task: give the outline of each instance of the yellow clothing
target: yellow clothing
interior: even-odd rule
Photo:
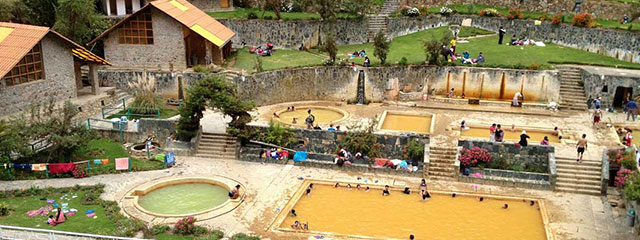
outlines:
[[[456,45],[456,40],[454,39],[452,39],[451,42],[450,41],[452,47],[455,47]]]

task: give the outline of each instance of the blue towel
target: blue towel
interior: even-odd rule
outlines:
[[[93,164],[96,165],[101,165],[102,164],[102,160],[100,159],[95,159],[94,161],[93,159]]]
[[[400,168],[404,169],[408,169],[408,165],[406,160],[404,160],[399,164],[400,166]]]
[[[294,156],[294,162],[298,162],[305,161],[307,158],[307,152],[303,151],[297,151]]]
[[[85,213],[86,214],[94,213],[96,211],[94,210],[86,210]]]
[[[166,165],[174,165],[175,163],[175,157],[173,152],[171,152],[165,155],[165,161]]]

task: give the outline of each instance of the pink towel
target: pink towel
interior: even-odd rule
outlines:
[[[118,170],[129,170],[129,158],[119,158],[115,159],[115,169]]]
[[[93,213],[89,213],[91,214],[88,214],[85,216],[89,217],[93,217],[97,214]]]

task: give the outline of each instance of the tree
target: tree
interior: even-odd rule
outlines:
[[[177,128],[178,138],[184,141],[188,141],[197,134],[200,124],[200,120],[203,116],[203,112],[206,106],[219,110],[225,115],[231,117],[231,121],[229,124],[229,129],[238,129],[242,130],[246,128],[246,124],[251,121],[251,116],[248,112],[255,108],[255,103],[248,101],[243,101],[238,95],[234,88],[227,83],[224,77],[220,75],[214,75],[206,78],[200,81],[194,86],[188,89],[188,95],[180,111],[180,117]]]
[[[90,39],[104,31],[107,27],[106,23],[96,12],[96,6],[93,0],[59,0],[59,6],[56,10],[56,20],[54,25],[54,29],[72,40],[83,44],[89,41]]]
[[[265,0],[263,8],[263,12],[262,15],[264,16],[265,11],[270,9],[274,11],[275,14],[277,19],[280,20],[281,18],[280,9],[282,5],[281,0]]]
[[[328,53],[330,57],[332,63],[334,63],[336,59],[338,48],[334,34],[332,32],[328,32],[324,44],[321,48]]]
[[[448,46],[448,44],[452,38],[451,34],[448,32],[440,39],[436,39],[435,36],[430,40],[424,42],[424,49],[426,56],[426,60],[425,60],[428,64],[435,65],[442,65],[442,63],[447,61],[443,52],[445,50],[443,46]]]
[[[336,20],[336,15],[341,8],[340,0],[300,0],[304,9],[310,9],[319,14],[323,21],[328,22],[332,22]]]
[[[24,2],[28,7],[31,11],[30,17],[29,17],[31,24],[50,27],[54,26],[56,19],[56,10],[58,7],[58,0],[24,0]]]
[[[381,63],[383,66],[386,62],[387,55],[389,50],[390,43],[391,42],[386,39],[386,37],[385,33],[381,30],[375,35],[374,41],[374,45],[375,49],[374,52],[374,56],[378,57],[381,61]]]
[[[20,23],[25,24],[30,23],[29,18],[31,12],[28,6],[21,0],[0,0],[0,22],[9,22]]]

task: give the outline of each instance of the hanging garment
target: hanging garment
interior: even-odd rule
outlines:
[[[53,174],[57,174],[66,173],[71,171],[76,168],[74,163],[51,163],[53,164],[48,164],[49,169],[49,173]]]

